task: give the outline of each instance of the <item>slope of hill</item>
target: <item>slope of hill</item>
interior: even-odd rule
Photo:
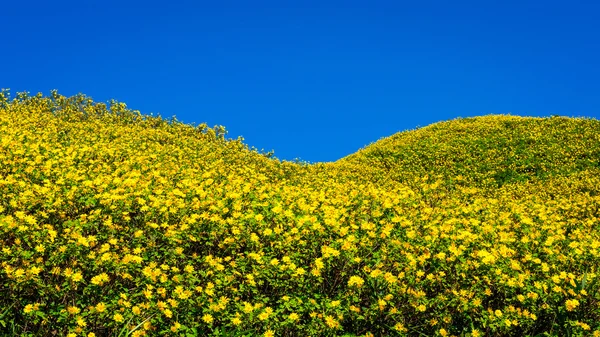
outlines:
[[[464,178],[470,183],[487,186],[499,186],[512,182],[546,178],[559,175],[568,175],[572,173],[600,167],[600,123],[596,120],[558,117],[546,118],[529,118],[500,115],[473,118],[469,118],[437,123],[420,129],[399,133],[381,140],[339,161],[342,164],[373,168],[372,177],[378,180],[385,178],[404,182],[416,175],[441,175],[446,179]]]
[[[19,95],[11,101],[3,91],[0,98],[0,334],[18,336],[338,336],[424,335],[431,336],[515,336],[600,334],[600,296],[598,278],[600,235],[599,123],[595,120],[563,118],[534,119],[505,116],[493,116],[445,122],[388,137],[338,162],[304,165],[279,161],[249,149],[241,140],[225,140],[223,129],[194,126],[141,115],[119,103],[101,104],[81,95],[69,98],[53,93],[50,97]]]

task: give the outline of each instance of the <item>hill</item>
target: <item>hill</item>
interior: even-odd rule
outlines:
[[[341,164],[372,168],[371,178],[378,180],[385,178],[403,182],[416,175],[441,175],[446,179],[461,177],[478,186],[501,186],[507,183],[544,179],[557,176],[566,176],[570,174],[600,167],[600,123],[596,120],[559,117],[540,118],[495,115],[482,117],[461,119],[437,123],[417,130],[402,132],[383,139],[339,161]]]
[[[600,334],[598,268],[600,264],[599,121],[556,117],[542,119],[494,116],[448,121],[385,138],[337,162],[307,165],[280,161],[251,149],[240,140],[225,139],[224,128],[191,125],[138,113],[117,102],[97,103],[85,96],[63,97],[54,91],[49,97],[20,94],[12,100],[2,91],[0,101],[0,334],[19,336],[338,336],[424,335],[431,336],[515,336]]]

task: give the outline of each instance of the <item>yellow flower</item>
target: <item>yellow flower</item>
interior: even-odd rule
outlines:
[[[23,312],[27,314],[28,313],[32,312],[34,308],[35,307],[31,304],[27,304],[23,310]]]
[[[348,286],[351,287],[353,286],[360,287],[364,284],[364,280],[361,277],[357,276],[351,276],[348,282]]]
[[[181,324],[177,322],[175,322],[173,326],[171,326],[170,330],[173,332],[177,332],[177,331],[181,326]]]
[[[32,275],[38,275],[41,271],[42,269],[38,267],[34,266],[29,269],[29,273]]]
[[[210,324],[213,322],[213,316],[209,314],[205,314],[202,318],[202,319],[205,323]]]
[[[258,318],[262,321],[267,320],[269,316],[269,313],[267,312],[263,312],[257,316],[259,317]]]
[[[152,323],[150,321],[146,321],[143,326],[144,330],[150,330],[152,327]]]
[[[251,304],[247,302],[244,302],[244,306],[243,311],[248,314],[249,313],[250,313],[254,310],[254,306]]]
[[[71,314],[73,315],[78,314],[81,310],[77,307],[73,306],[69,306],[68,308],[67,306],[67,311]]]
[[[102,274],[92,277],[91,282],[96,285],[103,285],[104,283],[109,281],[109,277],[106,273],[102,273]]]
[[[327,315],[326,317],[325,315],[325,322],[327,326],[333,329],[333,328],[337,328],[340,326],[339,322],[338,322],[331,316]]]
[[[89,332],[91,333],[88,333],[87,337],[96,337],[96,334],[93,332]]]
[[[124,321],[124,317],[119,313],[115,313],[113,317],[114,321],[118,322],[122,322]]]
[[[79,282],[83,280],[83,277],[81,273],[79,272],[74,273],[71,277],[71,279],[75,282]]]
[[[402,332],[406,331],[406,329],[402,323],[397,323],[394,325],[394,329],[397,331]]]
[[[267,330],[264,334],[263,336],[266,337],[274,337],[274,332],[271,330]]]
[[[236,325],[236,326],[241,324],[242,322],[240,318],[236,317],[235,317],[231,320],[232,324]]]
[[[576,307],[580,304],[578,300],[574,299],[570,300],[567,300],[565,303],[565,304],[567,311],[571,311],[575,310]]]
[[[106,310],[106,306],[103,302],[99,302],[95,307],[96,311],[100,313],[104,312]]]
[[[439,334],[444,337],[447,336],[448,336],[448,332],[443,328],[442,328],[439,330]]]
[[[377,278],[378,277],[382,274],[381,270],[377,269],[376,269],[372,271],[371,272],[369,276],[373,278]]]
[[[295,321],[299,319],[299,315],[296,313],[291,313],[288,317],[291,321]]]

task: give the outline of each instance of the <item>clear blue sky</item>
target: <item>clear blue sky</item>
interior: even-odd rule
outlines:
[[[48,94],[53,88],[68,96],[81,92],[100,102],[114,98],[143,113],[159,113],[166,118],[174,115],[183,122],[226,126],[232,139],[242,135],[248,145],[274,151],[278,158],[313,161],[335,161],[372,142],[396,132],[454,118],[499,113],[533,116],[561,115],[600,118],[600,2],[596,1],[284,1],[95,1],[14,1],[3,1],[0,7],[0,88]]]

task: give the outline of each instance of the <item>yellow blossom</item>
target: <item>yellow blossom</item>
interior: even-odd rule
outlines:
[[[340,327],[340,323],[331,316],[327,315],[325,317],[325,322],[328,327],[334,329],[332,328],[336,328]]]
[[[134,313],[135,315],[139,315],[141,313],[141,309],[137,306],[133,306],[131,309],[133,314]]]
[[[357,276],[351,276],[348,282],[348,286],[353,287],[351,286],[361,287],[364,283],[364,281],[361,277]]]
[[[72,274],[71,279],[75,282],[79,282],[83,280],[83,277],[81,273],[79,272],[75,272],[77,273]]]
[[[34,307],[32,304],[28,304],[24,307],[23,312],[27,314],[28,313],[32,312]]]
[[[113,320],[117,322],[122,322],[124,321],[124,317],[119,313],[117,313],[113,315]]]
[[[171,326],[170,330],[173,332],[177,332],[181,326],[181,324],[177,322],[176,322]]]
[[[578,300],[574,299],[570,299],[565,302],[565,304],[567,311],[571,311],[575,310],[576,307],[580,304]]]
[[[202,318],[202,319],[205,323],[210,324],[213,322],[213,316],[209,314],[205,314]]]
[[[67,308],[68,313],[73,315],[77,314],[82,310],[75,306],[70,306],[68,307]]]

